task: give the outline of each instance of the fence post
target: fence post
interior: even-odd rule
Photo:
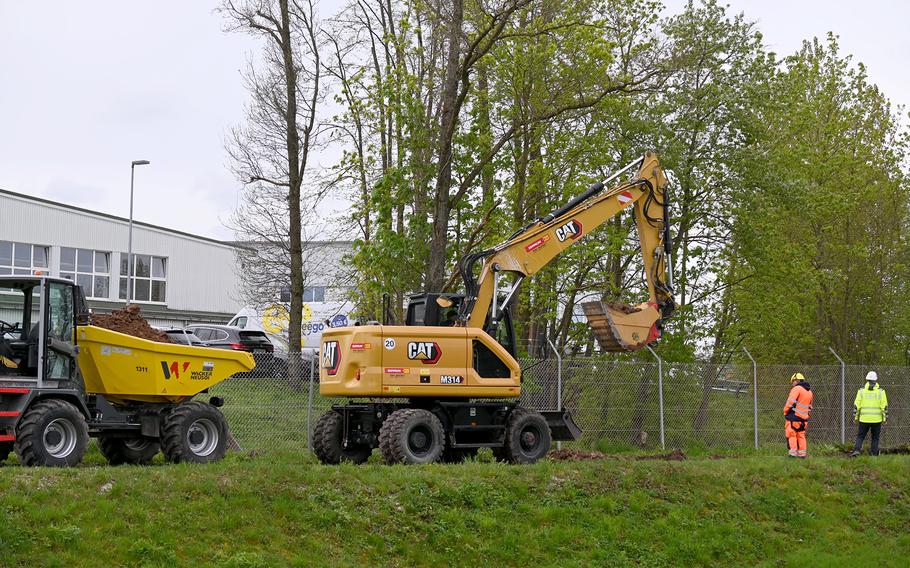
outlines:
[[[307,417],[307,447],[308,451],[312,451],[312,421],[313,399],[313,387],[314,379],[318,381],[318,376],[315,376],[317,371],[316,364],[316,359],[319,355],[314,349],[313,356],[310,360],[310,366],[308,394]]]
[[[563,411],[562,402],[562,364],[561,355],[556,347],[548,337],[547,341],[557,358],[557,411]],[[561,441],[557,441],[557,449],[561,449]]]
[[[757,451],[759,448],[758,419],[758,407],[757,384],[757,367],[756,362],[747,349],[744,346],[742,349],[751,361],[753,370],[753,401],[754,423],[754,446]]]
[[[663,388],[663,383],[662,360],[651,347],[649,344],[647,348],[658,361],[658,382],[659,404],[660,441],[662,450],[665,450],[665,428],[664,411]]]
[[[841,407],[840,417],[841,431],[841,444],[845,444],[845,430],[846,426],[845,421],[845,366],[844,362],[834,350],[829,346],[829,350],[839,362],[841,367],[840,383]]]

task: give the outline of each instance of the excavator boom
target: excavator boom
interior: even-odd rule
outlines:
[[[567,248],[628,207],[633,207],[650,301],[634,307],[613,303],[594,302],[583,306],[602,348],[609,351],[628,351],[640,349],[659,337],[661,320],[671,314],[675,307],[669,276],[670,241],[666,192],[667,180],[654,153],[649,152],[606,180],[592,185],[588,190],[557,210],[532,222],[492,249],[468,255],[462,261],[460,268],[466,289],[466,298],[461,308],[460,319],[465,327],[495,329],[505,307],[512,299],[522,279],[536,273]],[[512,273],[515,277],[502,303],[497,305],[500,292],[499,280],[502,273]],[[606,184],[635,167],[638,171],[632,179],[606,190]],[[483,263],[478,279],[474,277],[473,265],[482,259]]]

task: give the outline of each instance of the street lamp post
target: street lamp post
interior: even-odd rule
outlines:
[[[133,264],[132,245],[133,213],[134,178],[135,166],[150,165],[149,160],[137,160],[131,162],[130,206],[129,223],[128,250],[127,285],[127,296],[126,300],[127,304],[131,303],[133,295],[133,274],[134,268]]]

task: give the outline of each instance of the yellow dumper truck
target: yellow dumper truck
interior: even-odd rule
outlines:
[[[111,464],[140,464],[149,462],[160,450],[168,461],[204,463],[219,460],[225,455],[228,429],[220,409],[224,401],[214,396],[207,403],[192,398],[235,373],[251,370],[256,365],[250,353],[153,342],[91,325],[82,290],[69,280],[37,276],[0,276],[0,411],[0,463],[14,450],[24,465],[73,466],[81,462],[89,436],[97,438],[102,452]]]

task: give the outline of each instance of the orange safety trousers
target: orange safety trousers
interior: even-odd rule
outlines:
[[[806,434],[807,422],[786,420],[785,423],[785,433],[788,445],[788,452],[790,456],[807,458],[807,445]]]

